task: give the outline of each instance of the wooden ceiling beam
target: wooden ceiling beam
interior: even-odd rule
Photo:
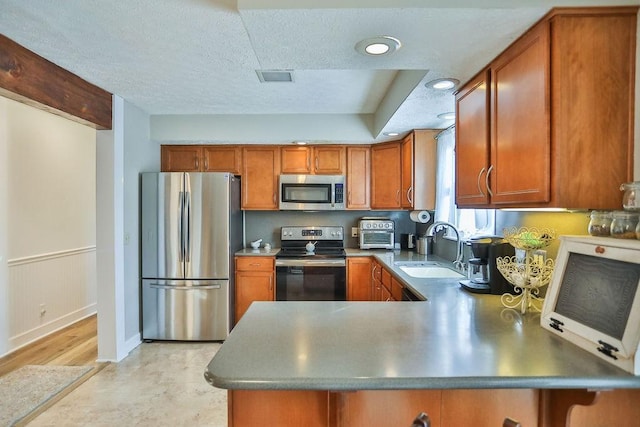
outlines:
[[[112,94],[86,81],[72,73],[45,59],[8,38],[0,34],[0,95],[39,108],[100,130],[111,129],[112,125]]]

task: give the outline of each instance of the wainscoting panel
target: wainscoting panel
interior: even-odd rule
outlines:
[[[8,265],[9,269],[9,332],[10,336],[9,351],[12,351],[92,314],[96,312],[97,305],[96,254],[95,246],[9,260]]]

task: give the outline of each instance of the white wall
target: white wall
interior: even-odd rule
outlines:
[[[132,346],[135,340],[140,341],[140,303],[139,296],[140,290],[139,279],[140,275],[139,234],[140,227],[139,222],[140,214],[139,206],[140,194],[139,173],[145,171],[159,171],[160,165],[160,145],[150,142],[149,115],[132,104],[124,102],[124,250],[124,290],[125,312],[125,338]]]
[[[119,361],[140,343],[140,316],[139,245],[138,241],[139,227],[139,172],[149,170],[159,170],[160,162],[159,146],[152,144],[149,140],[149,117],[141,110],[114,94],[113,101],[113,122],[112,131],[98,131],[97,152],[97,265],[99,289],[98,298],[98,359],[102,361]]]
[[[8,148],[7,136],[8,130],[6,110],[7,103],[4,98],[0,97],[0,355],[5,354],[8,350],[9,327],[8,300],[8,285],[7,248],[7,236],[9,226],[7,222],[8,186],[9,187],[8,181],[7,168],[4,166],[8,163],[7,156]]]
[[[4,250],[0,250],[0,255],[5,257],[4,271],[6,287],[3,299],[6,319],[2,353],[6,353],[95,312],[96,308],[95,237],[96,218],[95,213],[95,173],[96,133],[94,129],[9,99],[0,98],[5,134],[0,166],[6,175],[3,205],[5,210],[0,215],[5,233]]]

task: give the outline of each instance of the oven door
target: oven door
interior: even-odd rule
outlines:
[[[276,301],[346,301],[346,259],[285,259],[276,259]]]

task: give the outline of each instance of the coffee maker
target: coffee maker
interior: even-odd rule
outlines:
[[[515,249],[504,238],[495,236],[475,238],[470,240],[471,250],[473,256],[468,262],[468,279],[460,281],[462,288],[470,292],[477,293],[493,294],[497,295],[512,291],[514,287],[502,276],[497,267],[496,258],[515,255]]]

